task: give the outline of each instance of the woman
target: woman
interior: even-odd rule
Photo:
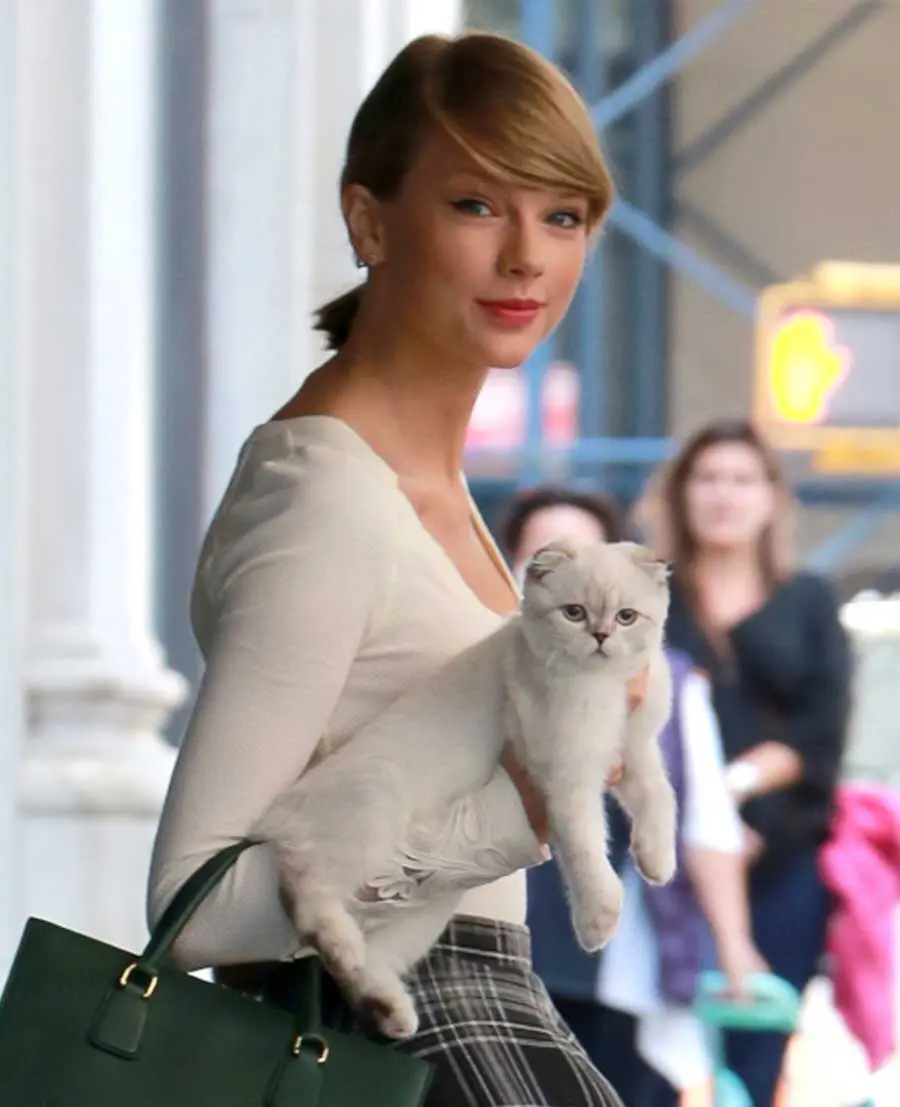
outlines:
[[[393,61],[363,103],[350,132],[340,200],[353,251],[367,275],[363,284],[319,310],[318,325],[335,355],[310,376],[272,421],[250,434],[201,552],[191,613],[207,666],[164,810],[151,872],[150,917],[155,919],[187,874],[218,847],[244,834],[272,799],[315,759],[344,742],[407,687],[492,630],[518,605],[515,585],[475,508],[460,472],[467,422],[489,367],[518,367],[564,317],[581,274],[590,239],[612,202],[612,187],[586,108],[563,76],[537,54],[501,37],[477,34],[451,39],[429,35],[410,44]],[[491,785],[505,796],[508,824],[447,840],[470,870],[486,855],[506,877],[466,892],[459,916],[412,977],[422,1028],[404,1047],[437,1066],[429,1102],[442,1107],[617,1104],[619,1100],[561,1022],[531,969],[522,868],[543,859],[541,814],[519,773],[521,796],[500,770]],[[185,967],[288,961],[300,944],[281,903],[272,856],[257,848],[246,853],[188,928],[177,952]]]
[[[514,575],[521,579],[529,559],[538,549],[560,537],[567,537],[585,543],[623,540],[625,536],[625,526],[620,509],[613,500],[593,493],[550,486],[544,486],[526,490],[513,498],[502,522],[500,537],[503,549],[510,562]]]
[[[669,643],[688,652],[709,674],[728,767],[726,777],[742,816],[747,852],[752,861],[750,892],[754,940],[774,972],[802,990],[813,976],[823,950],[829,900],[819,874],[818,851],[826,836],[845,738],[851,670],[848,642],[840,624],[834,595],[826,582],[811,573],[792,571],[786,558],[784,534],[789,506],[784,481],[773,453],[748,423],[727,421],[704,427],[688,441],[660,481],[656,517],[663,549],[674,565],[673,596],[668,625]],[[734,1034],[727,1043],[727,1062],[748,1087],[755,1107],[770,1107],[779,1077],[787,1038],[774,1034]]]
[[[554,1002],[597,1066],[607,1073],[629,1107],[677,1107],[682,1088],[701,1082],[710,1070],[703,1032],[689,1009],[698,971],[716,957],[738,992],[747,973],[767,969],[750,936],[740,823],[725,781],[720,744],[706,680],[685,655],[670,651],[676,708],[660,742],[681,808],[679,852],[684,872],[667,888],[655,889],[643,883],[627,855],[628,827],[616,804],[609,804],[613,860],[627,885],[621,924],[600,958],[581,952],[571,927],[561,881],[553,863],[529,870],[529,919],[536,970],[547,985]],[[561,489],[537,488],[514,499],[501,537],[514,567],[523,567],[537,548],[562,535],[585,541],[620,541],[626,534],[617,506],[603,497]]]

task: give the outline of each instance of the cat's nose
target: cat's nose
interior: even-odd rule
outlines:
[[[598,645],[602,647],[609,638],[609,634],[607,632],[599,631],[595,632],[593,636]]]

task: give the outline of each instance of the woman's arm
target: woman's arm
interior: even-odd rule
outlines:
[[[803,577],[804,598],[796,617],[806,620],[808,667],[801,696],[795,708],[783,718],[783,741],[765,741],[742,755],[728,767],[729,785],[738,805],[755,796],[776,792],[804,781],[825,789],[833,787],[839,771],[849,710],[852,661],[847,635],[840,622],[836,600],[830,587],[821,577]]]
[[[216,547],[201,574],[211,621],[205,671],[175,769],[155,845],[149,885],[148,914],[152,925],[186,878],[210,855],[246,834],[276,794],[295,780],[304,770],[326,727],[369,625],[390,587],[389,536],[394,519],[384,517],[385,502],[364,471],[334,478],[333,470],[309,473],[300,459],[289,459],[253,474],[253,489],[239,496],[218,528]],[[298,938],[280,903],[275,859],[265,846],[247,851],[193,918],[176,947],[178,959],[185,968],[283,958],[296,951]]]
[[[685,868],[715,940],[720,964],[735,990],[739,990],[742,979],[749,972],[764,971],[766,967],[753,942],[746,883],[746,872],[741,823],[725,782],[723,761],[717,723],[710,699],[707,681],[698,674],[693,674],[685,681],[679,705],[685,754],[686,792],[683,831]]]

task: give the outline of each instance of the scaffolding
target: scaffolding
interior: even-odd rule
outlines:
[[[609,212],[608,225],[634,245],[635,257],[631,267],[632,311],[626,315],[628,361],[610,370],[609,298],[612,293],[604,279],[607,236],[591,256],[571,313],[565,354],[579,369],[581,384],[579,437],[563,451],[572,482],[588,481],[630,499],[642,488],[648,471],[670,456],[675,445],[667,435],[667,352],[666,273],[674,270],[742,319],[754,319],[759,289],[777,278],[698,212],[689,213],[735,270],[748,278],[742,282],[671,233],[666,226],[670,214],[672,174],[700,162],[881,8],[882,0],[861,0],[675,158],[669,147],[666,92],[669,81],[744,19],[760,0],[725,0],[676,39],[671,36],[671,2],[659,0],[519,0],[518,37],[565,68],[589,104],[603,146],[609,151],[617,126],[629,120],[628,146],[633,173]],[[856,508],[854,516],[810,555],[809,564],[824,572],[838,569],[900,503],[896,481],[819,479],[799,481],[795,491],[804,504]],[[514,485],[532,485],[559,469],[559,448],[550,447],[542,438],[541,396],[545,373],[557,354],[558,336],[539,348],[525,366],[527,420],[524,441],[513,457]],[[626,75],[617,74],[604,38],[625,20],[631,60]],[[614,382],[622,392],[615,413],[608,399]],[[567,35],[560,35],[560,19],[569,24]]]

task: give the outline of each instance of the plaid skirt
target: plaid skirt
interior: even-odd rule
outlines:
[[[544,986],[532,969],[530,936],[527,928],[476,917],[457,916],[408,979],[421,1021],[416,1036],[395,1046],[433,1064],[436,1073],[424,1107],[622,1107],[622,1102],[607,1080],[598,1072],[553,1005]],[[242,980],[240,972],[221,970],[219,978],[225,983],[262,994],[271,1001],[289,1007],[291,964],[268,967],[257,988],[252,984],[253,973],[264,967],[247,966],[251,978]],[[334,1029],[362,1031],[353,1013],[332,984],[323,997],[325,1023]]]
[[[436,1072],[426,1107],[622,1107],[621,1101],[607,1080],[597,1071],[553,1005],[544,986],[532,969],[529,931],[525,928],[481,918],[457,916],[409,979],[420,1018],[420,1029],[401,1048],[434,1064]]]

